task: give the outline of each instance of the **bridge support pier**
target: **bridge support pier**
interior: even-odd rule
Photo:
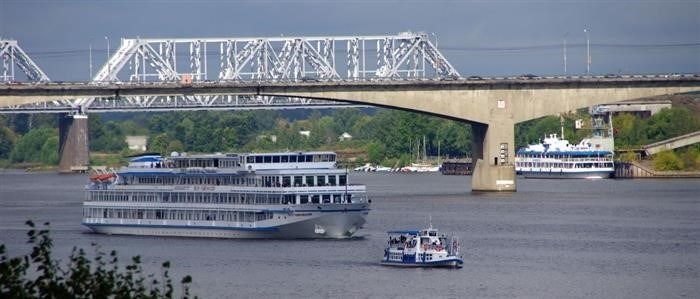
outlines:
[[[489,124],[471,123],[473,144],[472,148],[474,165],[474,170],[472,176],[472,192],[499,192],[516,191],[516,180],[514,161],[514,124],[509,122]]]
[[[58,171],[61,173],[85,172],[88,170],[89,162],[88,127],[88,118],[86,114],[79,113],[59,116],[59,164]]]

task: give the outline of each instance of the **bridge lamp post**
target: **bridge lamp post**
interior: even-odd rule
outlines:
[[[435,39],[435,46],[436,50],[439,50],[438,43],[438,39],[437,35],[433,32],[431,32],[431,35],[433,35]]]
[[[107,45],[107,62],[108,76],[112,75],[111,74],[111,70],[110,55],[110,44],[108,36],[103,37],[105,38]]]
[[[89,48],[89,80],[92,81],[93,73],[93,68],[92,51],[92,38],[90,39]]]
[[[433,35],[435,39],[435,49],[438,53],[439,51],[438,42],[438,38],[436,34],[433,32],[431,32],[431,35]],[[436,77],[439,77],[440,67],[440,60],[436,58]]]
[[[567,40],[568,32],[564,35],[563,46],[563,59],[564,75],[568,74],[567,73]]]
[[[590,75],[590,66],[591,62],[590,49],[590,45],[589,32],[587,28],[586,29],[585,27],[584,32],[586,35],[587,56],[587,65],[586,74],[587,76]]]

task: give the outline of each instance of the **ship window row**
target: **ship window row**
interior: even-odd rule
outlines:
[[[207,167],[222,168],[232,168],[241,167],[239,158],[181,158],[179,159],[175,159],[173,165],[177,168],[187,168],[194,167],[203,168]]]
[[[342,174],[340,175],[312,175],[280,176],[262,176],[262,187],[302,187],[325,186],[345,186],[347,183],[347,174]]]
[[[286,194],[239,193],[221,193],[199,192],[132,192],[98,191],[90,191],[86,199],[88,201],[117,202],[148,202],[157,203],[161,202],[170,203],[193,203],[216,204],[291,204],[324,203],[352,203],[352,194],[320,194],[308,195]]]
[[[312,155],[262,155],[250,156],[246,157],[246,162],[250,164],[255,163],[293,163],[316,162],[335,162],[335,154],[314,154]]]
[[[268,220],[273,218],[273,212],[257,212],[229,211],[205,209],[201,210],[179,209],[135,209],[113,208],[83,208],[83,217],[88,218],[126,219],[166,220],[184,220],[207,221],[251,222]]]
[[[518,167],[546,168],[562,168],[566,169],[579,168],[613,168],[613,162],[603,163],[566,163],[544,162],[517,162]]]
[[[308,175],[286,176],[263,176],[262,179],[236,176],[190,176],[184,177],[162,176],[147,176],[143,177],[131,176],[124,176],[123,183],[127,185],[134,184],[159,185],[221,185],[279,187],[340,186],[345,186],[347,183],[347,174],[339,175]]]
[[[599,156],[583,157],[575,157],[555,155],[522,155],[518,158],[525,159],[533,158],[538,159],[548,158],[553,159],[557,159],[561,161],[572,162],[588,162],[609,161],[612,159],[612,155]]]
[[[124,178],[124,184],[133,184],[166,185],[227,185],[250,186],[257,186],[261,183],[259,179],[251,178],[246,178],[238,176],[229,175],[227,176],[166,176],[158,177],[160,176],[151,177],[153,176],[142,177],[128,176]]]
[[[116,191],[93,191],[89,193],[87,201],[125,202],[144,202],[189,203],[213,203],[236,204],[281,204],[283,196],[279,194],[247,193],[221,193],[199,192],[132,192],[126,191],[122,192]]]

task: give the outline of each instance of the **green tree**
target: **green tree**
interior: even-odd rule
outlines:
[[[694,115],[687,108],[664,108],[647,120],[646,135],[647,139],[651,142],[655,142],[678,136],[692,132],[700,129],[700,117]]]
[[[90,139],[90,150],[94,151],[109,152],[119,152],[127,148],[126,140],[126,135],[123,130],[121,124],[115,121],[109,121],[104,123],[99,115],[91,115],[88,119],[88,127]]]
[[[166,133],[162,133],[155,136],[151,136],[148,140],[148,147],[149,151],[157,152],[162,154],[163,155],[167,154],[168,143],[169,144],[171,140],[171,137]]]
[[[346,132],[350,133],[355,125],[362,117],[362,113],[359,109],[355,108],[346,108],[342,109],[335,109],[330,118],[333,120],[332,130],[335,135],[338,136],[343,133]]]
[[[173,284],[169,274],[170,263],[166,261],[162,265],[162,274],[159,278],[154,275],[143,275],[140,256],[132,257],[132,262],[122,270],[119,265],[116,251],[111,251],[107,256],[98,246],[94,245],[95,255],[94,261],[88,257],[84,249],[74,247],[66,265],[62,266],[59,260],[52,255],[53,241],[50,237],[47,223],[45,229],[37,230],[31,221],[25,222],[30,228],[28,233],[29,239],[28,243],[32,245],[31,253],[16,257],[10,257],[6,255],[6,248],[4,244],[0,245],[0,298],[159,298],[173,298],[174,294]],[[181,295],[184,299],[189,297],[189,286],[193,280],[189,275],[180,280],[183,290]]]
[[[195,124],[191,119],[186,117],[178,124],[175,127],[174,135],[176,139],[181,141],[187,151],[192,151],[195,146],[193,138],[194,134],[194,130]]]
[[[185,149],[184,145],[181,141],[177,140],[173,140],[169,142],[166,152],[166,154],[171,154],[169,153],[176,152],[181,153],[185,151]]]
[[[7,116],[8,127],[12,129],[16,134],[20,135],[24,135],[28,133],[31,129],[31,114],[12,114]]]
[[[42,152],[45,145],[51,137],[56,137],[58,132],[54,129],[46,128],[33,129],[25,135],[20,138],[10,155],[10,160],[15,163],[24,162],[32,162],[39,163],[43,161]],[[58,152],[57,143],[56,143],[55,151]]]
[[[221,139],[221,144],[222,150],[227,151],[235,150],[238,146],[238,143],[240,138],[239,133],[237,129],[232,127],[222,127],[218,135]]]
[[[655,169],[661,171],[666,171],[681,170],[684,166],[682,160],[672,151],[663,151],[658,153],[653,156],[653,164]]]
[[[120,123],[120,131],[125,135],[148,135],[148,131],[145,127],[140,124],[137,124],[135,121],[131,120],[127,120]]]
[[[17,137],[15,133],[10,129],[0,124],[0,159],[5,159],[9,157],[11,152],[17,141]]]
[[[530,130],[529,129],[526,135],[526,140],[528,140],[528,143],[536,143],[540,141],[547,135],[552,134],[556,134],[560,135],[559,133],[561,130],[561,122],[559,116],[547,116],[543,118],[538,120],[537,120]]]
[[[41,148],[40,155],[40,162],[46,165],[57,165],[59,162],[59,153],[58,155],[59,140],[58,136],[50,136],[44,143]]]
[[[380,164],[386,157],[385,156],[386,149],[385,145],[379,142],[375,141],[368,143],[367,145],[367,149],[368,161],[376,165],[376,164]]]
[[[685,169],[697,170],[700,169],[700,144],[695,144],[682,149],[678,150],[678,154],[683,164]]]
[[[640,119],[629,113],[622,113],[613,118],[613,125],[615,133],[615,147],[624,149],[629,148],[637,148],[642,145],[647,143],[644,132],[645,125]]]
[[[471,128],[468,124],[450,120],[441,120],[437,129],[437,140],[440,141],[440,154],[452,157],[464,157],[471,153],[471,146],[472,142],[471,138]],[[434,146],[438,146],[436,142],[433,142]]]

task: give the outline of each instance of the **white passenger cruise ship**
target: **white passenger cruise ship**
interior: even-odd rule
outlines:
[[[594,148],[593,143],[590,139],[584,139],[577,145],[573,145],[564,139],[558,138],[556,134],[551,134],[541,142],[543,143],[531,145],[525,148],[520,149],[516,154],[515,164],[516,172],[527,178],[609,178],[614,172],[613,152],[608,150]]]
[[[335,168],[336,156],[333,152],[286,152],[279,153],[222,154],[161,157],[157,155],[148,155],[131,158],[129,165],[114,172],[91,176],[83,206],[83,224],[98,233],[111,234],[200,237],[231,238],[349,238],[364,225],[372,202],[366,197],[366,186],[349,184],[347,171]]]

